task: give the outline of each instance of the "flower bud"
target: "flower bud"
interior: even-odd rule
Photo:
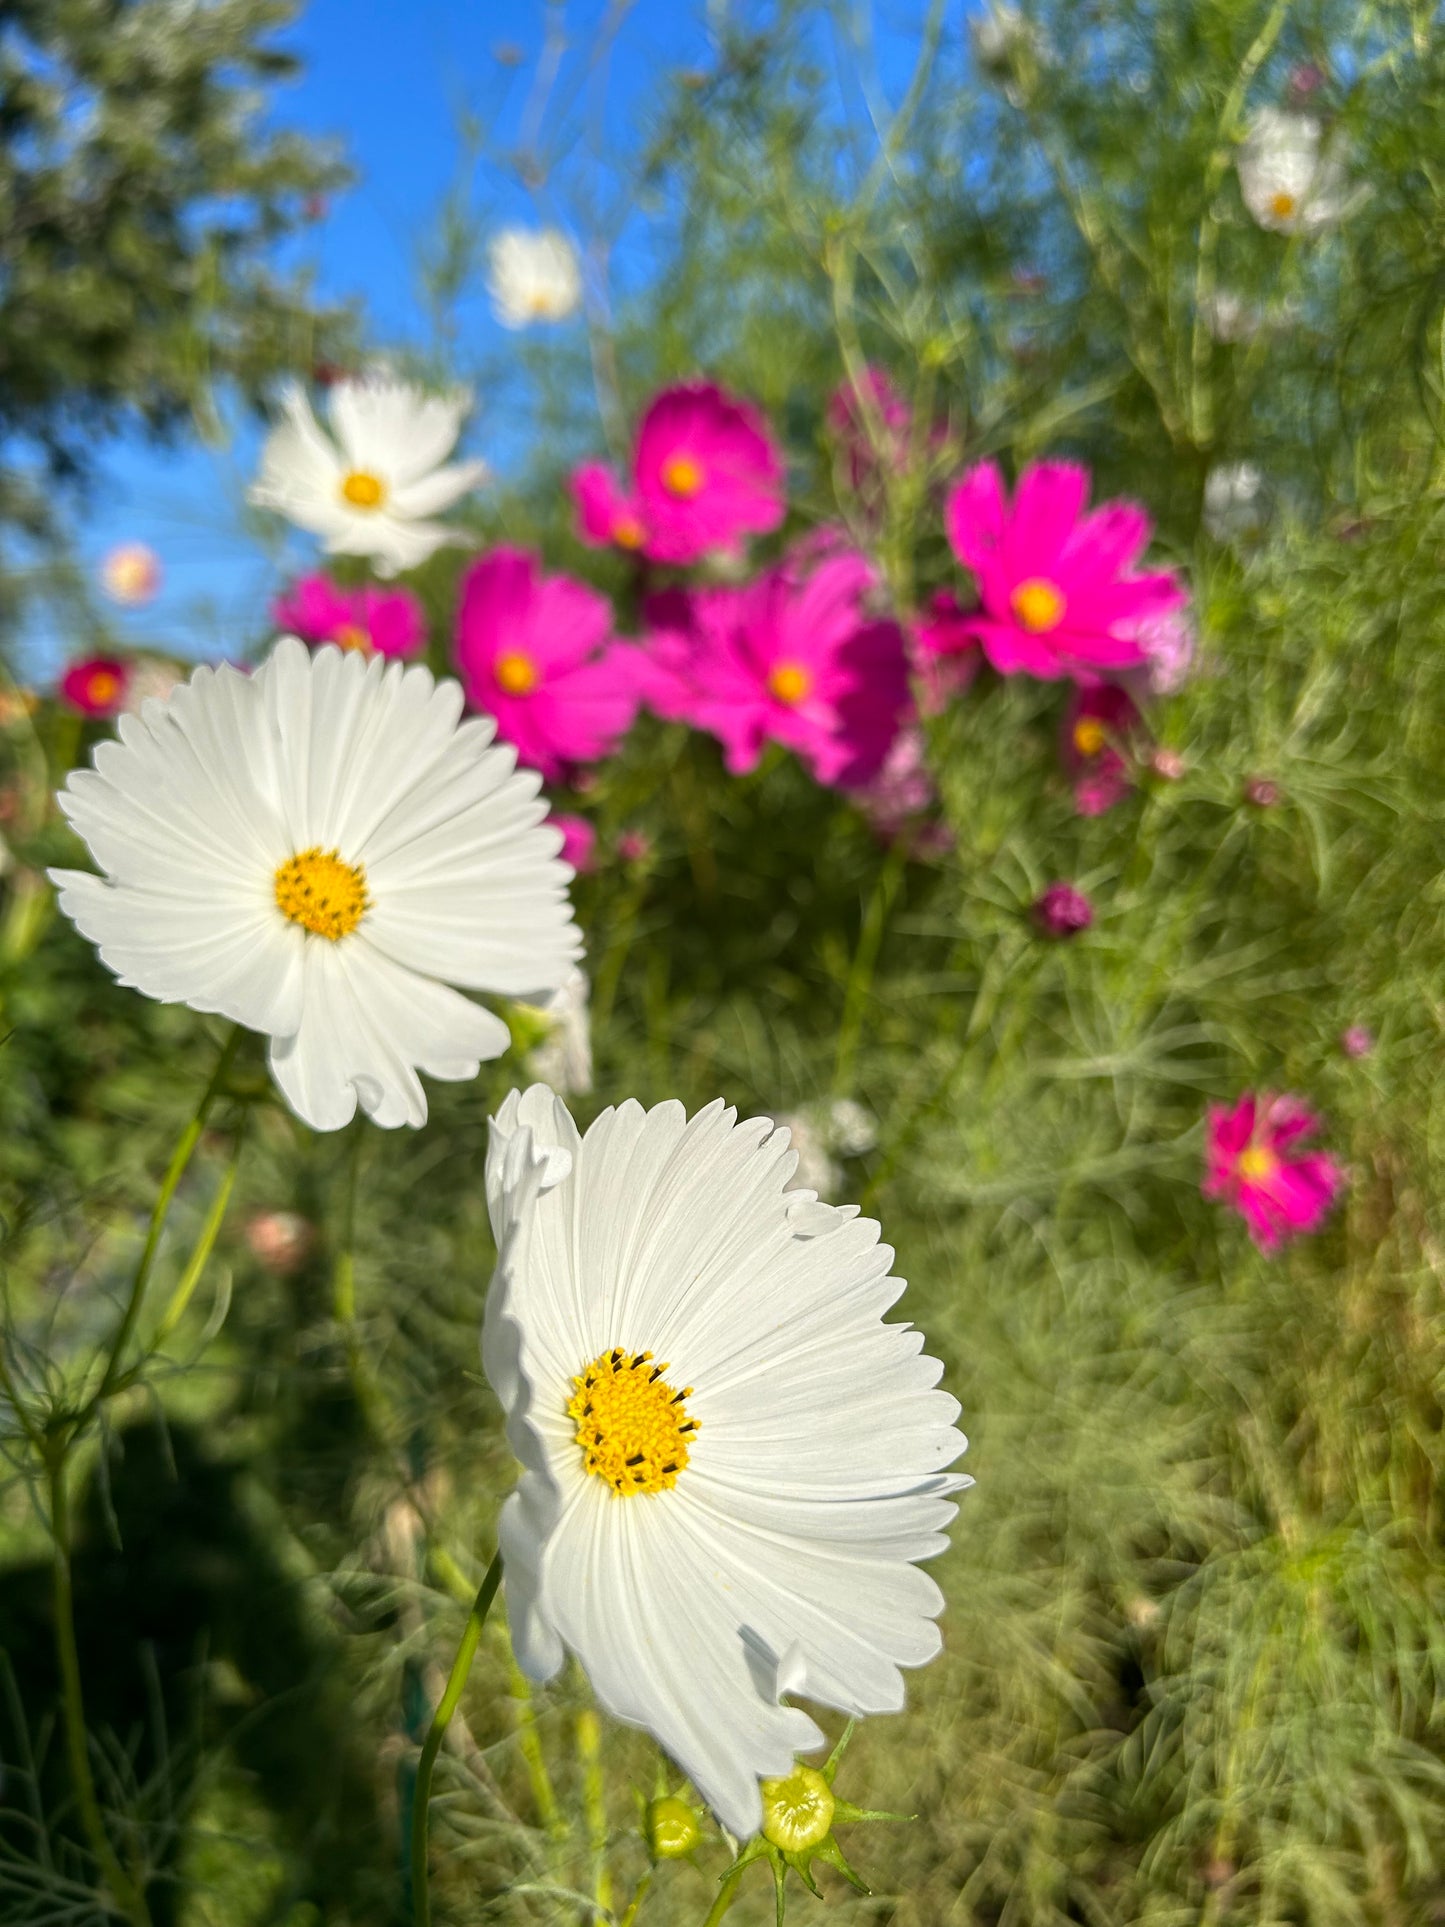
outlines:
[[[1340,1038],[1340,1046],[1346,1056],[1356,1059],[1370,1055],[1375,1046],[1374,1034],[1368,1027],[1361,1025],[1353,1025],[1346,1029]]]
[[[648,1806],[646,1816],[646,1834],[650,1854],[657,1860],[687,1857],[701,1842],[701,1832],[695,1812],[686,1802],[674,1795],[653,1799]]]
[[[1255,807],[1262,809],[1272,808],[1278,804],[1281,798],[1281,792],[1277,783],[1270,779],[1261,777],[1253,777],[1247,782],[1244,789],[1245,800]]]
[[[1032,907],[1036,921],[1048,936],[1065,939],[1091,926],[1093,919],[1093,908],[1088,898],[1066,882],[1059,881],[1050,885]]]
[[[255,1214],[246,1224],[244,1235],[252,1253],[264,1268],[280,1276],[287,1276],[297,1271],[309,1255],[315,1242],[315,1227],[301,1215],[291,1211],[273,1211]]]
[[[836,1803],[827,1781],[818,1769],[799,1765],[786,1777],[762,1780],[761,1787],[763,1814],[762,1834],[765,1840],[785,1852],[796,1853],[820,1847],[831,1831]]]

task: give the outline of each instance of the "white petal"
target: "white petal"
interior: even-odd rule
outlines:
[[[429,516],[447,508],[480,486],[487,479],[489,472],[486,462],[471,460],[439,468],[411,482],[397,486],[392,492],[387,505],[392,515],[405,520]]]
[[[447,395],[429,395],[412,385],[387,380],[339,381],[330,390],[329,417],[351,467],[382,476],[394,488],[416,480],[444,462],[454,446],[472,397],[464,388]]]

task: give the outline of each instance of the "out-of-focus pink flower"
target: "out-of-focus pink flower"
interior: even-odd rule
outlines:
[[[544,577],[534,555],[503,546],[474,562],[462,580],[455,657],[470,705],[497,718],[499,736],[516,747],[520,761],[541,771],[549,781],[561,780],[572,765],[589,763],[611,754],[634,718],[638,701],[636,650],[611,640],[611,605],[595,591],[564,576]]]
[[[258,1212],[245,1223],[244,1236],[251,1251],[264,1268],[279,1276],[287,1276],[298,1270],[314,1248],[317,1238],[316,1227],[298,1213],[287,1210]]]
[[[1374,1034],[1367,1026],[1355,1025],[1345,1029],[1340,1039],[1341,1048],[1348,1057],[1358,1059],[1369,1055],[1374,1051],[1376,1041]]]
[[[913,411],[905,398],[900,395],[883,369],[869,365],[858,383],[846,379],[831,395],[826,406],[825,421],[832,442],[845,463],[850,487],[856,493],[875,489],[884,470],[901,471],[907,462]]]
[[[592,869],[597,837],[596,829],[590,821],[577,815],[553,813],[550,820],[562,833],[563,841],[560,856],[579,874]]]
[[[88,717],[105,718],[116,716],[123,705],[130,676],[130,667],[124,660],[96,656],[72,665],[65,671],[60,684],[60,696],[71,708]]]
[[[1113,501],[1086,515],[1088,472],[1072,464],[1051,462],[1025,469],[1010,506],[997,465],[987,462],[972,469],[952,491],[946,509],[947,532],[955,552],[976,577],[983,607],[971,625],[991,663],[1003,674],[1025,673],[1049,680],[1070,675],[1084,684],[1145,662],[1145,651],[1128,627],[1182,606],[1186,596],[1173,572],[1133,573],[1153,531],[1149,516],[1137,504]]]
[[[972,617],[962,609],[952,591],[940,590],[933,595],[926,613],[914,619],[909,630],[909,651],[911,666],[920,686],[920,706],[925,714],[936,715],[971,685],[981,664],[981,652]]]
[[[632,491],[624,491],[602,464],[585,464],[571,478],[582,538],[595,545],[614,544],[664,563],[686,564],[716,549],[735,550],[745,537],[777,528],[785,511],[783,464],[762,417],[754,408],[709,382],[692,382],[662,392],[651,403],[638,429]]]
[[[1065,713],[1061,746],[1062,761],[1074,780],[1075,807],[1082,816],[1099,816],[1117,804],[1130,789],[1130,739],[1143,727],[1140,711],[1124,689],[1110,683],[1075,691]]]
[[[1327,85],[1328,76],[1324,69],[1314,62],[1303,62],[1292,68],[1287,81],[1286,96],[1290,106],[1302,106]]]
[[[878,838],[891,843],[913,827],[936,800],[936,789],[926,761],[926,745],[923,731],[915,724],[900,728],[871,784],[854,792],[854,799]]]
[[[1070,937],[1090,927],[1093,921],[1093,908],[1089,899],[1067,882],[1057,880],[1043,892],[1032,907],[1035,920],[1047,935],[1057,938]]]
[[[1282,791],[1274,780],[1263,777],[1251,777],[1244,786],[1244,797],[1247,802],[1256,808],[1267,809],[1277,806],[1281,799]]]
[[[619,833],[616,842],[616,850],[619,860],[628,863],[642,863],[652,855],[653,841],[646,831],[635,829],[627,829]]]
[[[1150,759],[1150,769],[1159,778],[1166,781],[1179,781],[1186,774],[1187,766],[1185,759],[1178,751],[1167,747],[1160,747],[1155,750]]]
[[[128,606],[140,606],[152,600],[159,590],[163,575],[161,562],[154,550],[142,542],[127,542],[112,547],[102,559],[99,572],[103,590],[113,601]]]
[[[766,741],[777,741],[794,750],[822,783],[855,789],[868,783],[880,769],[910,701],[903,636],[896,622],[871,618],[863,603],[877,578],[862,556],[842,554],[803,574],[786,564],[745,587],[659,595],[648,606],[653,631],[644,696],[658,713],[712,733],[723,743],[727,770],[738,775],[755,768]]]
[[[426,629],[424,612],[418,599],[405,589],[384,589],[368,586],[349,591],[321,572],[302,578],[272,604],[272,616],[282,631],[293,634],[314,645],[332,643],[347,651],[395,658],[412,657],[424,646]]]
[[[1171,694],[1180,689],[1188,678],[1195,652],[1196,641],[1193,623],[1187,607],[1180,607],[1120,625],[1119,633],[1138,644],[1146,660],[1144,675],[1149,693],[1155,695]]]
[[[1206,1172],[1202,1186],[1203,1196],[1227,1203],[1245,1218],[1252,1240],[1264,1251],[1274,1250],[1284,1239],[1317,1229],[1345,1185],[1344,1171],[1326,1152],[1298,1150],[1300,1139],[1317,1131],[1321,1123],[1299,1096],[1246,1092],[1233,1109],[1211,1105],[1206,1126]]]

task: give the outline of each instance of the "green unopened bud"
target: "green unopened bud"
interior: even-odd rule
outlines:
[[[688,1804],[674,1795],[652,1800],[647,1807],[646,1826],[649,1849],[655,1859],[681,1858],[691,1853],[700,1844],[701,1834],[696,1815]]]
[[[811,1767],[800,1765],[787,1777],[762,1780],[763,1838],[785,1853],[799,1853],[818,1848],[828,1837],[834,1820],[835,1800],[824,1774]]]

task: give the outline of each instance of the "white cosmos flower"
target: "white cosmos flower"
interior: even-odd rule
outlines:
[[[499,1526],[516,1657],[533,1679],[549,1679],[573,1651],[607,1711],[651,1731],[736,1835],[760,1827],[759,1779],[791,1772],[794,1753],[823,1743],[812,1718],[779,1698],[794,1693],[857,1715],[901,1709],[904,1668],[926,1663],[940,1648],[938,1586],[914,1564],[943,1550],[953,1494],[971,1481],[944,1471],[966,1447],[919,1332],[883,1318],[903,1289],[876,1224],[787,1187],[795,1162],[786,1134],[761,1117],[740,1125],[719,1100],[688,1120],[680,1102],[605,1110],[583,1137],[554,1093],[539,1085],[508,1096],[492,1126],[486,1187],[499,1256],[486,1307],[482,1360],[506,1413],[509,1444],[524,1469]]]
[[[291,383],[282,393],[283,420],[269,433],[262,450],[260,475],[247,494],[252,504],[275,510],[300,527],[321,537],[326,551],[370,557],[383,576],[420,565],[444,544],[469,540],[465,533],[426,519],[454,504],[486,478],[486,464],[473,460],[447,464],[472,398],[463,388],[441,397],[383,375],[334,383],[329,393],[328,418],[334,439],[321,428],[301,387]]]
[[[547,824],[536,774],[516,771],[513,750],[492,744],[492,719],[462,720],[461,686],[417,668],[283,639],[256,674],[203,666],[166,698],[118,720],[118,738],[95,749],[92,768],[72,773],[58,801],[104,875],[52,870],[61,907],[121,981],[155,998],[222,1015],[270,1037],[270,1069],[292,1110],[317,1129],[340,1128],[360,1107],[380,1125],[423,1124],[428,1110],[417,1070],[445,1080],[468,1079],[510,1042],[503,1020],[449,986],[527,998],[562,983],[581,947],[565,889],[572,872],[556,858],[562,833]]]
[[[586,973],[578,966],[573,968],[560,988],[548,998],[542,1009],[552,1026],[547,1037],[531,1052],[526,1064],[531,1075],[563,1095],[586,1094],[593,1090],[593,1062],[590,1027],[590,985]]]
[[[1257,465],[1246,460],[1214,465],[1206,475],[1201,519],[1208,534],[1221,543],[1251,540],[1261,532],[1265,518],[1264,477]]]
[[[536,322],[552,322],[564,319],[576,309],[581,295],[581,276],[576,252],[566,235],[553,228],[538,231],[510,227],[496,235],[489,245],[489,287],[497,319],[509,329],[520,329]]]
[[[1272,231],[1289,234],[1314,231],[1338,221],[1346,211],[1345,178],[1341,157],[1324,149],[1321,123],[1316,116],[1267,106],[1256,111],[1235,161],[1246,209],[1260,225]]]

